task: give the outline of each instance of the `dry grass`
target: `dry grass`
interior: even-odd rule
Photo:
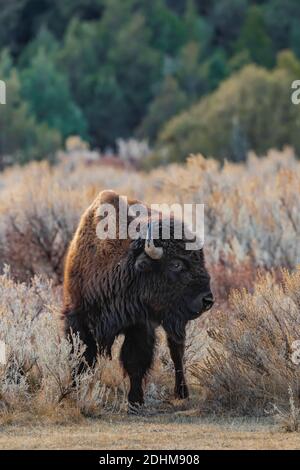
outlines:
[[[293,345],[299,338],[299,312],[300,298],[299,294],[300,276],[300,267],[294,272],[282,271],[282,283],[277,283],[272,275],[262,276],[255,285],[253,294],[248,293],[246,289],[232,292],[229,301],[229,311],[220,311],[215,313],[214,324],[206,331],[211,339],[205,359],[191,366],[191,372],[206,391],[205,404],[210,410],[223,411],[227,410],[237,414],[256,414],[261,415],[275,404],[284,409],[291,408],[291,398],[298,404],[300,392],[300,366],[292,361]]]
[[[135,416],[128,416],[125,412],[106,414],[97,418],[86,418],[74,407],[67,405],[62,406],[55,410],[51,407],[34,408],[29,411],[18,411],[6,414],[6,420],[2,419],[2,425],[0,429],[0,449],[65,449],[124,450],[140,449],[147,450],[174,450],[193,449],[197,450],[212,449],[298,449],[300,445],[300,433],[287,433],[281,424],[276,424],[272,417],[257,418],[245,417],[231,418],[214,415],[203,416],[199,410],[198,403],[198,388],[192,388],[192,397],[184,402],[169,400],[162,401],[148,406],[145,415]]]
[[[245,290],[233,291],[229,301],[229,310],[216,311],[204,319],[192,322],[188,329],[185,362],[190,382],[197,386],[195,407],[202,413],[263,416],[270,411],[280,419],[286,430],[297,430],[299,426],[300,367],[292,362],[293,342],[298,339],[299,323],[299,298],[300,269],[292,273],[283,270],[281,284],[269,274],[258,281],[252,295]],[[0,337],[7,344],[7,364],[0,367],[0,420],[3,424],[15,420],[19,413],[30,416],[32,412],[42,420],[49,416],[65,416],[67,422],[80,416],[99,416],[122,412],[126,409],[127,382],[118,363],[118,355],[122,338],[114,346],[112,361],[99,358],[96,370],[88,370],[73,382],[72,377],[76,372],[85,348],[77,337],[73,337],[73,354],[69,342],[61,337],[57,313],[59,302],[51,285],[35,278],[30,286],[14,282],[7,273],[0,277],[1,309]],[[162,332],[159,336],[154,366],[146,382],[146,409],[158,403],[167,403],[172,385],[173,368]]]
[[[300,433],[287,434],[275,428],[269,423],[263,420],[257,421],[249,420],[211,420],[197,417],[167,416],[144,418],[112,417],[108,420],[85,420],[82,424],[64,425],[33,425],[19,426],[13,425],[6,427],[0,431],[0,449],[80,449],[131,450],[135,449],[152,450],[160,449],[165,450],[174,450],[193,449],[197,450],[212,449],[220,449],[224,450],[235,449],[300,449]]]
[[[37,415],[43,415],[50,412],[61,411],[60,404],[67,402],[67,408],[75,410],[75,414],[90,415],[96,415],[103,411],[116,411],[125,406],[126,384],[121,370],[117,373],[118,368],[114,367],[114,374],[108,372],[113,365],[100,357],[96,369],[87,369],[84,374],[78,375],[77,372],[85,347],[76,335],[72,336],[72,344],[62,336],[59,314],[60,299],[51,283],[35,276],[30,285],[18,283],[11,279],[8,269],[0,279],[0,293],[1,297],[0,312],[0,339],[6,344],[6,365],[0,364],[0,421],[9,419],[10,414],[29,411],[33,409]]]
[[[247,163],[242,165],[226,164],[222,169],[216,161],[194,156],[183,166],[174,165],[153,171],[149,174],[100,166],[70,165],[68,161],[52,168],[45,163],[33,163],[23,168],[10,168],[0,175],[0,265],[7,263],[12,267],[0,279],[0,340],[4,340],[8,349],[7,367],[0,367],[0,421],[7,433],[0,436],[0,446],[29,446],[38,447],[38,431],[34,426],[26,438],[24,427],[38,422],[40,431],[45,437],[45,446],[60,447],[58,424],[64,431],[67,446],[94,446],[118,445],[111,435],[121,436],[124,431],[129,432],[127,446],[171,445],[170,429],[174,424],[178,438],[175,445],[181,446],[181,428],[189,434],[191,446],[210,447],[212,439],[217,446],[254,446],[270,448],[296,445],[297,436],[282,440],[278,433],[272,442],[272,434],[265,425],[251,432],[247,427],[226,432],[221,425],[204,420],[203,416],[213,413],[223,417],[228,415],[261,416],[271,412],[285,431],[296,431],[299,427],[300,367],[291,361],[292,342],[299,339],[300,273],[296,266],[300,259],[300,245],[296,242],[300,234],[300,164],[289,149],[281,153],[273,151],[266,157],[259,159],[252,155]],[[147,409],[168,403],[173,413],[151,417],[132,420],[124,415],[127,381],[118,363],[118,352],[122,338],[116,343],[113,362],[100,359],[96,371],[89,371],[74,384],[71,378],[79,363],[84,348],[75,337],[75,354],[70,355],[70,346],[61,336],[57,318],[60,307],[60,287],[64,255],[70,238],[83,210],[99,191],[106,188],[152,203],[197,202],[206,204],[206,247],[208,268],[212,275],[217,305],[211,313],[189,325],[185,363],[190,381],[194,387],[194,401],[186,406],[201,412],[202,418],[183,417],[169,403],[173,372],[164,337],[160,334],[155,363],[146,385]],[[14,429],[21,435],[15,442],[9,438]],[[86,435],[76,442],[80,434],[72,423]],[[144,436],[138,432],[145,421]],[[87,421],[87,417],[96,417],[101,421]],[[148,431],[158,426],[157,434]],[[101,426],[108,430],[101,434]]]

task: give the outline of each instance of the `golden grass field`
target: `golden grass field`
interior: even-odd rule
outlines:
[[[52,424],[28,425],[10,425],[0,429],[0,449],[60,449],[131,450],[135,449],[154,450],[177,450],[192,449],[196,450],[213,449],[227,450],[232,449],[300,449],[300,433],[287,433],[277,429],[264,418],[258,420],[250,419],[220,419],[216,420],[197,417],[172,414],[163,416],[143,417],[113,416],[100,419],[86,419],[81,424],[63,425]]]
[[[192,397],[187,400],[169,400],[146,408],[143,414],[138,416],[128,415],[125,411],[120,413],[107,413],[97,418],[93,417],[87,418],[73,409],[64,408],[54,411],[51,407],[43,409],[43,413],[37,413],[33,410],[22,413],[7,414],[7,420],[3,420],[0,429],[0,449],[39,450],[43,449],[58,450],[191,450],[239,450],[256,449],[277,450],[300,449],[300,432],[286,432],[282,422],[270,417],[234,417],[206,414],[201,415],[198,407],[197,388],[192,387],[191,392]]]

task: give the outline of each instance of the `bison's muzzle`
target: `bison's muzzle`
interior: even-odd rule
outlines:
[[[194,319],[198,317],[203,313],[211,309],[214,303],[214,299],[212,294],[211,291],[207,291],[209,292],[202,293],[200,294],[195,298],[188,304],[188,308],[190,312],[189,319]]]

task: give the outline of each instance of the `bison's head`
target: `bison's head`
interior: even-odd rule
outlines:
[[[168,333],[179,338],[183,333],[184,327],[188,321],[196,318],[212,307],[214,301],[210,286],[210,277],[205,266],[203,249],[187,251],[186,246],[187,239],[177,239],[172,236],[172,225],[170,239],[153,239],[151,233],[151,224],[148,223],[147,237],[132,241],[127,256],[127,268],[134,274],[131,278],[131,284],[128,290],[128,294],[133,300],[138,295],[137,302],[147,309],[149,318],[153,321],[162,324]]]
[[[95,303],[107,318],[120,324],[120,329],[132,322],[151,321],[162,325],[169,335],[179,340],[184,334],[185,325],[188,321],[196,318],[213,306],[213,298],[210,287],[210,278],[205,266],[203,249],[186,250],[187,240],[174,236],[176,219],[171,217],[170,237],[162,237],[162,228],[165,218],[160,212],[146,215],[140,225],[142,229],[137,237],[121,237],[119,226],[116,239],[99,239],[95,245],[95,226],[100,220],[103,227],[111,220],[110,215],[106,215],[106,203],[116,208],[117,220],[119,220],[119,195],[112,191],[105,191],[99,195],[84,217],[83,222],[75,239],[75,244],[82,240],[83,245],[80,251],[78,246],[75,253],[84,252],[85,256],[80,258],[83,268],[89,275],[84,277],[80,287],[86,302]],[[82,268],[74,263],[73,269],[75,277]],[[130,201],[125,212],[139,201]],[[75,285],[73,297],[79,296],[77,284]],[[98,207],[101,207],[103,218],[99,217]],[[182,232],[187,234],[186,226]],[[156,224],[156,230],[150,231]],[[130,218],[127,222],[129,227]]]

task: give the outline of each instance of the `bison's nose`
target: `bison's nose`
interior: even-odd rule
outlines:
[[[199,294],[196,298],[192,300],[189,307],[191,311],[191,312],[200,314],[210,309],[213,305],[214,301],[212,293],[210,291],[203,293]]]
[[[211,309],[214,303],[214,299],[212,293],[210,292],[204,297],[203,298],[203,305],[204,311]]]

